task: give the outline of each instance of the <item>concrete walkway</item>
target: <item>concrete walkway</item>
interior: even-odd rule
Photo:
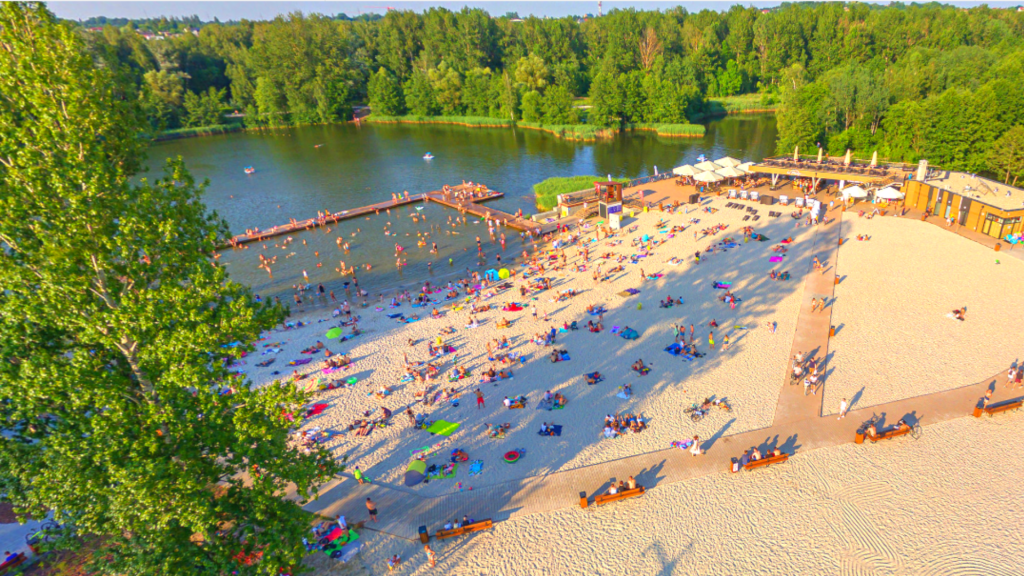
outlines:
[[[738,458],[746,448],[757,447],[763,452],[777,448],[798,458],[803,452],[853,442],[857,427],[873,415],[880,416],[879,430],[896,423],[900,418],[924,426],[969,415],[987,389],[994,387],[994,403],[1015,397],[1005,385],[1005,369],[989,379],[963,387],[851,411],[846,418],[821,417],[821,391],[818,396],[804,396],[802,387],[790,385],[786,374],[772,427],[728,436],[718,434],[702,440],[706,454],[696,457],[677,449],[661,450],[570,470],[494,484],[481,484],[467,490],[437,497],[424,497],[407,487],[372,483],[358,485],[349,475],[321,486],[318,499],[305,506],[306,510],[329,518],[342,513],[350,523],[368,519],[365,498],[372,498],[379,512],[379,522],[368,521],[365,527],[407,539],[416,539],[420,525],[435,533],[446,521],[463,518],[504,520],[578,505],[581,490],[591,497],[606,490],[610,481],[624,480],[631,475],[648,489],[713,473],[728,473],[732,458]],[[792,351],[827,360],[830,316],[841,227],[841,213],[835,209],[827,214],[837,221],[816,228],[814,251],[824,266],[824,273],[806,275],[800,314]],[[810,299],[815,297],[828,299],[827,311],[810,313]],[[905,435],[891,442],[914,442]],[[462,481],[467,488],[474,485],[473,477]],[[511,466],[501,461],[485,466]],[[863,450],[879,449],[865,443]]]

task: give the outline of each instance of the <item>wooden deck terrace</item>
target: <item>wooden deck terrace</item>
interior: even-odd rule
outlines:
[[[801,177],[864,183],[874,185],[882,185],[902,180],[908,172],[907,168],[900,166],[873,166],[861,164],[852,164],[848,165],[832,160],[824,160],[820,163],[815,160],[803,160],[795,161],[791,159],[777,158],[770,158],[751,167],[750,171],[764,174]]]
[[[282,225],[278,225],[266,230],[255,230],[250,233],[237,235],[231,238],[225,247],[229,247],[259,241],[278,236],[314,229],[318,226],[324,226],[345,220],[378,213],[379,211],[425,201],[432,201],[447,207],[480,217],[506,221],[508,226],[520,230],[533,232],[541,230],[541,225],[528,219],[523,219],[502,211],[481,206],[479,203],[503,197],[503,193],[485,187],[489,195],[462,202],[447,200],[443,191],[438,190],[420,194],[411,195],[407,198],[401,197],[396,201],[385,201],[350,210],[340,211],[323,217],[311,218]],[[450,187],[453,192],[467,191],[477,187],[464,184]]]

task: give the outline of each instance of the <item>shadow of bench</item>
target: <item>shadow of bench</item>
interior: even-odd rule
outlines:
[[[492,528],[493,524],[492,519],[486,519],[449,530],[443,530],[439,531],[435,534],[436,540],[442,540],[459,536]]]

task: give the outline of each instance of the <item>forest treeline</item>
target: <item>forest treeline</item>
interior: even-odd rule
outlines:
[[[381,19],[292,14],[264,22],[209,23],[192,32],[147,41],[128,25],[87,33],[98,56],[122,63],[135,79],[154,127],[201,126],[216,120],[226,105],[244,112],[247,126],[325,123],[351,118],[352,105],[368,103],[375,112],[386,116],[472,116],[551,124],[614,127],[643,123],[682,123],[705,112],[708,98],[759,92],[767,107],[781,101],[779,151],[810,150],[819,144],[832,153],[878,151],[885,158],[909,162],[923,157],[946,167],[1020,174],[1020,163],[1004,166],[994,158],[1021,158],[1021,130],[1010,130],[1024,121],[1024,13],[983,7],[964,9],[942,5],[788,4],[768,11],[736,5],[724,12],[616,10],[600,18],[542,18],[492,17],[481,9],[390,11]]]

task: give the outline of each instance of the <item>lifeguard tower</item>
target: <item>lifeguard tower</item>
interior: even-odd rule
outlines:
[[[614,229],[619,229],[622,217],[622,183],[611,181],[594,183],[599,203],[599,214],[601,218],[605,219],[609,226]]]

